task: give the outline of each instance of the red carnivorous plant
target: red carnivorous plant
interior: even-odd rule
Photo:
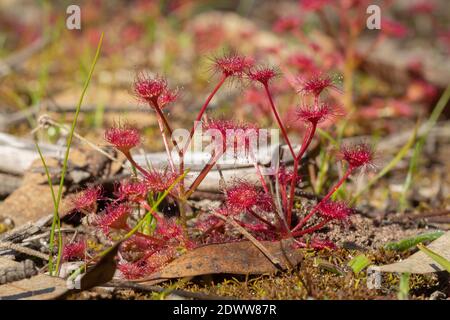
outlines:
[[[217,161],[228,151],[237,159],[239,147],[243,147],[256,171],[259,183],[247,181],[241,178],[233,181],[222,181],[225,202],[215,211],[220,215],[230,217],[260,240],[274,240],[295,237],[300,245],[305,245],[304,236],[316,232],[332,220],[345,220],[353,211],[343,202],[330,200],[336,190],[358,169],[370,166],[373,158],[373,150],[366,144],[342,147],[338,157],[348,164],[345,173],[323,198],[303,216],[294,210],[295,192],[301,179],[299,173],[303,158],[315,135],[319,124],[340,115],[335,106],[321,100],[322,93],[328,89],[337,89],[329,76],[321,74],[300,78],[298,91],[303,98],[307,97],[297,111],[297,119],[307,127],[298,148],[291,140],[276,106],[270,85],[279,74],[274,68],[253,66],[253,60],[236,54],[215,58],[213,66],[220,79],[199,109],[187,143],[180,145],[174,140],[172,127],[164,111],[168,104],[174,101],[178,95],[178,91],[169,89],[167,80],[159,76],[154,77],[139,75],[134,84],[134,93],[155,112],[168,157],[167,168],[145,168],[134,160],[132,152],[142,141],[139,131],[130,125],[115,126],[105,131],[105,140],[125,155],[131,165],[137,169],[138,174],[117,185],[112,199],[106,199],[99,188],[86,189],[75,202],[76,209],[95,216],[91,223],[111,239],[125,238],[120,250],[119,270],[125,278],[139,278],[155,272],[180,254],[205,241],[227,241],[236,237],[227,233],[226,222],[211,214],[202,219],[197,218],[194,224],[188,224],[184,211],[187,199],[194,193],[214,166],[222,173]],[[293,163],[292,168],[287,168],[285,163],[278,163],[275,174],[271,177],[263,176],[256,154],[255,146],[250,143],[248,132],[253,133],[259,138],[260,132],[256,125],[228,120],[209,119],[205,113],[212,99],[227,79],[232,78],[246,78],[263,86],[267,102],[291,154]],[[209,160],[187,188],[183,179],[185,175],[184,158],[200,120],[207,135],[211,136],[214,148]],[[163,195],[178,203],[179,219],[166,216],[158,205]],[[74,245],[67,248],[66,259],[78,258],[81,246]],[[332,243],[312,238],[310,245],[317,248],[330,247]],[[96,201],[100,198],[107,201],[103,209],[98,215]],[[140,219],[144,212],[149,218],[144,225],[136,224],[136,219]],[[179,154],[178,162],[171,157],[171,146]],[[202,233],[195,238],[192,226]]]

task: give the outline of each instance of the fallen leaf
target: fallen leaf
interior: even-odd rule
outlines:
[[[119,249],[121,242],[117,242],[111,250],[100,259],[96,265],[89,269],[86,274],[82,276],[79,289],[83,290],[87,290],[94,287],[105,283],[111,280],[115,273],[117,264],[115,258]]]
[[[280,270],[273,265],[267,257],[249,241],[206,245],[192,250],[173,261],[160,271],[145,279],[137,280],[139,282],[160,279],[167,279],[212,274],[255,274],[274,273]],[[282,240],[284,241],[273,242],[265,241],[261,242],[268,250],[271,254],[280,260],[283,269],[291,268],[299,264],[303,257],[301,253],[293,247],[293,240]]]
[[[446,259],[437,253],[424,246],[423,244],[418,244],[417,246],[420,250],[426,254],[441,266],[448,272],[450,272],[450,260]]]
[[[387,265],[381,266],[372,266],[370,269],[383,272],[398,272],[400,273],[405,272],[421,274],[443,271],[445,269],[441,266],[440,266],[423,252],[422,251],[418,251],[406,259],[399,262]],[[428,246],[427,247],[431,250],[436,252],[445,258],[450,260],[450,230],[443,235]]]

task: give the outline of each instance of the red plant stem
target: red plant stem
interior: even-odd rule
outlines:
[[[190,135],[189,141],[186,143],[186,147],[184,151],[186,151],[187,148],[197,128],[198,123],[202,118],[210,102],[220,88],[228,77],[228,76],[224,74],[221,78],[219,82],[207,98],[200,110],[195,120],[194,125],[191,130]]]
[[[186,143],[182,150],[180,154],[180,173],[184,172],[184,156],[191,142],[193,136],[197,128],[198,123],[202,118],[210,102],[220,88],[228,77],[227,75],[223,74],[219,82],[207,98],[200,110],[196,118],[193,126],[190,132],[189,139]],[[185,196],[186,200],[190,196],[195,189],[192,191],[192,184]],[[181,190],[185,191],[184,190],[184,182],[181,183]],[[210,171],[212,167],[209,167],[205,175]],[[202,177],[198,184],[205,178]],[[193,182],[195,183],[198,179],[200,176]],[[194,187],[196,188],[198,186],[198,185]]]
[[[254,210],[250,208],[251,209],[247,209],[247,212],[251,214],[251,215],[257,219],[270,227],[270,228],[275,229],[275,226],[271,223],[259,215],[255,212],[254,211]]]
[[[145,238],[149,239],[149,240],[154,242],[158,244],[159,245],[165,245],[166,243],[161,239],[159,239],[155,237],[148,235],[145,234],[140,232],[138,232],[134,235],[136,236],[138,235]],[[131,229],[128,225],[127,227],[122,230],[125,230],[127,232],[131,231],[132,227]],[[150,210],[146,208],[149,212]]]
[[[290,186],[289,204],[287,210],[287,223],[289,227],[291,226],[292,216],[292,212],[294,203],[295,193],[295,185],[297,180],[298,174],[298,170],[299,164],[303,156],[311,142],[316,130],[316,124],[312,124],[312,125],[308,127],[308,130],[304,137],[299,153],[295,156],[294,161],[293,175]]]
[[[175,169],[174,164],[171,153],[168,143],[167,138],[164,131],[164,125],[161,118],[159,116],[158,118],[158,123],[165,148],[167,153],[169,164],[173,173],[175,173]]]
[[[173,131],[164,114],[158,104],[156,100],[154,103],[154,109],[156,110],[158,117],[158,121],[162,121],[163,124],[166,129],[170,135],[172,143],[176,149],[178,153],[180,163],[179,168],[179,173],[181,176],[184,172],[184,156],[185,150],[181,149],[176,141],[173,136]],[[179,191],[181,197],[184,193],[184,177],[180,182],[179,186],[180,190]],[[169,155],[168,154],[170,160],[170,153]]]
[[[315,109],[319,107],[319,97],[320,96],[316,95],[314,97],[314,107]]]
[[[306,234],[311,233],[315,231],[319,230],[325,226],[331,219],[325,219],[318,224],[307,229],[295,232],[293,232],[293,236],[297,237]]]
[[[251,224],[245,223],[239,220],[235,219],[234,219],[238,224],[247,229],[252,231],[259,232],[260,230]],[[275,231],[267,230],[269,232],[275,235],[277,234],[274,232]]]
[[[173,137],[173,131],[164,114],[157,104],[156,104],[154,109],[156,110],[158,116],[161,120],[169,134],[171,138],[171,140],[174,146],[177,150],[177,151],[181,156],[182,151],[181,148],[179,148],[178,144]]]
[[[272,110],[273,113],[284,138],[285,139],[293,158],[295,158],[295,153],[288,136],[278,112],[275,106],[269,89],[268,84],[264,84],[265,91],[268,97]]]
[[[252,157],[252,161],[255,167],[256,171],[258,175],[264,190],[266,193],[266,194],[270,195],[269,189],[258,165],[255,157],[253,153],[251,156]],[[282,218],[277,211],[276,216],[280,226],[280,229],[282,229],[283,234],[288,233],[288,228],[286,228],[286,226]],[[284,194],[284,198],[286,196],[285,192]],[[273,197],[272,200],[273,202]]]
[[[132,154],[128,151],[123,152],[124,154],[130,163],[139,171],[146,177],[150,176],[149,175],[149,172],[142,167],[137,163],[135,161],[131,155]]]
[[[353,169],[352,167],[349,167],[343,176],[338,182],[328,193],[311,211],[304,219],[302,219],[292,231],[293,232],[302,227],[318,210],[321,204],[322,204],[328,200],[333,195],[352,173]]]
[[[264,178],[262,174],[259,166],[256,159],[255,155],[252,152],[251,155],[252,161],[258,176],[265,192],[270,195],[268,187]]]
[[[264,190],[267,194],[270,194],[266,183],[259,168],[259,165],[255,162],[254,161],[254,165],[257,172],[259,178]]]
[[[223,221],[219,221],[214,225],[209,228],[204,232],[200,235],[200,240],[205,239],[208,234],[209,234],[216,229],[220,228],[225,225],[225,222]]]
[[[289,201],[287,208],[286,221],[289,228],[291,227],[292,217],[292,212],[294,203],[295,191],[295,182],[297,178],[298,174],[297,175],[298,169],[299,160],[295,157],[294,160],[293,170],[293,174],[290,186],[289,197],[288,201]]]
[[[284,208],[287,208],[287,203],[288,205],[287,198],[287,193],[286,186],[281,186],[280,191],[282,199],[282,204]]]
[[[196,189],[204,179],[209,172],[215,165],[216,163],[222,155],[224,153],[218,153],[216,156],[212,155],[213,159],[205,166],[197,177],[191,185],[188,190],[184,196],[185,199],[188,199],[189,197]]]

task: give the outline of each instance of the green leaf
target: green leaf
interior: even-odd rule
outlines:
[[[450,98],[450,84],[444,92],[433,110],[429,118],[425,124],[425,128],[423,133],[419,138],[415,146],[414,154],[410,161],[408,172],[404,183],[402,192],[399,203],[400,211],[402,212],[406,209],[407,205],[407,201],[406,199],[407,193],[413,182],[414,175],[416,171],[419,158],[420,158],[421,152],[426,141],[429,133],[433,127],[436,123],[439,117],[443,111],[448,102]]]
[[[337,266],[323,259],[319,258],[314,258],[314,266],[318,267],[322,269],[338,275],[344,275],[344,272]]]
[[[448,272],[450,272],[450,261],[443,257],[437,253],[429,249],[422,244],[418,244],[417,247],[445,269]]]
[[[400,278],[399,289],[397,296],[399,300],[408,300],[409,296],[410,287],[409,283],[410,277],[410,273],[402,273]]]
[[[54,204],[54,214],[51,228],[49,248],[50,253],[49,268],[50,275],[52,275],[54,271],[58,272],[62,254],[62,243],[61,232],[59,232],[58,245],[58,252],[55,270],[53,270],[53,256],[52,256],[54,245],[53,239],[56,228],[60,229],[59,207],[61,201],[68,161],[72,140],[83,100],[91,79],[96,64],[99,57],[103,38],[103,34],[102,32],[98,45],[96,53],[86,80],[76,108],[75,115],[67,140],[66,148],[61,175],[57,196],[54,196],[53,186],[50,185]],[[36,145],[45,169],[50,184],[51,184],[48,173],[48,170],[41,152],[37,144]]]
[[[361,255],[356,256],[352,259],[349,261],[347,265],[352,268],[353,272],[356,274],[360,273],[360,272],[371,264],[371,260],[366,256],[363,254],[359,254]]]
[[[435,232],[427,233],[418,235],[414,237],[411,237],[400,240],[401,241],[387,243],[384,247],[385,249],[390,250],[401,251],[405,251],[415,246],[420,243],[435,240],[444,234],[444,232],[442,231],[437,231]]]
[[[418,126],[416,126],[414,131],[408,141],[400,150],[396,155],[378,174],[371,180],[367,183],[365,187],[356,194],[351,201],[351,205],[358,199],[360,195],[366,191],[381,178],[389,172],[402,160],[413,145],[416,139]]]

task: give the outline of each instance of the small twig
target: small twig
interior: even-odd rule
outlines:
[[[13,250],[19,252],[32,256],[37,257],[43,259],[47,261],[49,260],[49,255],[43,253],[39,251],[22,246],[11,242],[0,242],[0,248],[5,249]]]
[[[50,234],[50,230],[47,230],[42,233],[38,235],[32,236],[23,240],[22,239],[22,244],[26,244],[40,239],[45,238]],[[75,233],[73,234],[81,233],[85,233],[85,231],[71,228],[61,228],[60,232],[63,233]]]
[[[120,162],[120,160],[114,157],[107,152],[100,148],[96,145],[87,139],[80,135],[74,131],[73,135],[81,141],[85,143],[93,149],[97,151],[112,161],[119,162]],[[53,120],[52,118],[47,115],[44,115],[40,117],[38,121],[41,127],[49,126],[53,126],[58,128],[68,133],[69,131],[70,130],[66,127]],[[122,164],[122,167],[125,168],[125,164]]]
[[[230,223],[234,227],[245,237],[251,242],[278,268],[283,269],[283,268],[279,259],[272,255],[266,247],[259,241],[255,238],[244,228],[237,223],[237,222],[230,218],[216,212],[211,213],[217,217],[226,222]]]

